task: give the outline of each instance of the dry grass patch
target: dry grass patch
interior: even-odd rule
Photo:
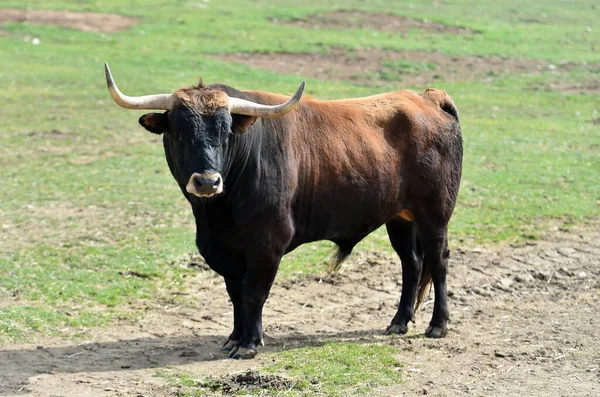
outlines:
[[[89,12],[80,12],[45,10],[15,9],[0,9],[0,23],[14,22],[41,25],[49,25],[66,27],[88,32],[100,32],[109,33],[127,30],[132,25],[137,22],[137,19],[114,14],[97,13]]]
[[[117,207],[105,208],[93,205],[80,206],[66,201],[49,201],[43,204],[24,204],[18,212],[0,211],[0,216],[3,220],[0,224],[0,251],[10,252],[22,247],[45,244],[61,247],[69,247],[75,245],[95,247],[115,244],[136,234],[136,231],[150,228],[189,227],[188,217],[181,218],[181,211],[174,211],[168,214],[150,213],[140,204],[134,202],[128,203],[127,207]],[[180,209],[183,204],[175,208]]]
[[[116,215],[111,211],[93,206],[80,207],[67,202],[49,202],[42,206],[31,204],[24,204],[19,212],[20,218],[11,220],[10,214],[0,212],[0,216],[6,220],[1,225],[3,233],[0,239],[0,248],[4,248],[8,251],[28,245],[44,243],[61,244],[71,242],[75,240],[82,240],[91,245],[100,245],[115,242],[112,238],[104,234],[98,226],[103,221],[112,221],[116,223],[122,214]]]
[[[582,84],[566,81],[558,81],[546,84],[540,87],[536,87],[534,90],[542,89],[546,91],[559,91],[570,94],[591,94],[600,95],[600,80],[596,81],[591,81],[586,84]]]
[[[280,20],[276,18],[269,18],[270,22],[296,26],[307,29],[369,29],[392,33],[405,33],[413,29],[418,29],[428,32],[444,34],[475,34],[480,32],[464,27],[447,25],[425,19],[415,19],[402,16],[383,13],[371,13],[354,10],[336,10],[319,15],[313,14],[301,19],[284,20]]]

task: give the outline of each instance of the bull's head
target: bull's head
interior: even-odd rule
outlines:
[[[298,103],[302,95],[305,83],[302,83],[292,98],[282,104],[273,106],[260,104],[239,98],[230,97],[221,89],[200,86],[186,89],[181,89],[172,94],[161,94],[132,97],[122,94],[114,82],[109,67],[105,63],[105,70],[108,89],[116,104],[128,109],[144,109],[165,110],[165,113],[147,113],[139,119],[140,124],[149,131],[158,134],[165,133],[165,140],[169,146],[174,148],[178,158],[171,159],[181,178],[187,182],[185,188],[188,193],[198,197],[208,197],[219,194],[223,191],[223,175],[224,159],[228,138],[232,134],[244,132],[251,126],[256,117],[274,118],[282,116],[291,111]],[[237,115],[235,124],[232,115]]]

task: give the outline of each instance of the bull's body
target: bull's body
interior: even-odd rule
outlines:
[[[447,226],[454,207],[459,186],[462,160],[462,141],[456,108],[448,95],[442,91],[429,89],[420,95],[410,91],[400,91],[364,98],[334,101],[301,100],[292,112],[277,118],[260,118],[233,114],[228,128],[235,133],[228,138],[219,138],[219,168],[199,160],[190,166],[190,156],[205,149],[201,137],[227,123],[227,116],[215,105],[215,111],[198,111],[197,115],[189,115],[186,109],[216,103],[206,98],[224,93],[228,96],[266,105],[283,103],[288,97],[267,93],[250,91],[240,92],[226,86],[217,85],[176,91],[177,104],[164,115],[150,114],[139,119],[143,126],[154,132],[164,132],[164,148],[170,169],[191,206],[196,220],[198,249],[210,267],[223,276],[234,307],[234,328],[225,347],[235,357],[252,357],[262,339],[262,308],[274,279],[282,256],[304,243],[321,240],[334,241],[340,249],[333,262],[335,268],[360,240],[385,223],[392,245],[401,258],[403,270],[403,291],[398,311],[388,329],[389,333],[404,333],[413,315],[418,291],[423,292],[428,282],[433,279],[435,290],[434,314],[425,335],[439,337],[446,333],[448,316],[446,297],[447,247]],[[216,171],[223,182],[220,194],[207,197],[191,192],[194,176],[207,170]],[[172,134],[182,125],[192,129],[190,139]]]

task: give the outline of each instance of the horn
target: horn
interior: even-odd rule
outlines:
[[[107,85],[110,95],[117,104],[128,109],[143,109],[170,110],[173,106],[173,94],[161,94],[141,96],[133,97],[127,96],[121,93],[113,79],[111,72],[107,63],[105,63],[105,72]]]
[[[274,118],[282,116],[294,109],[301,99],[305,85],[305,81],[303,81],[291,99],[282,104],[273,106],[260,104],[242,99],[238,98],[230,97],[228,106],[230,113],[267,118]]]

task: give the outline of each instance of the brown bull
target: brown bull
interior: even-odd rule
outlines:
[[[321,240],[333,240],[340,248],[330,263],[334,271],[358,242],[385,223],[392,246],[402,261],[403,283],[399,307],[386,333],[404,333],[429,283],[433,281],[435,296],[433,315],[425,334],[429,337],[443,337],[447,331],[448,312],[446,279],[448,263],[447,227],[456,202],[462,168],[462,140],[457,110],[452,100],[443,90],[428,89],[420,94],[406,90],[355,99],[324,101],[301,98],[304,82],[292,98],[259,91],[239,91],[224,85],[198,86],[179,90],[174,93],[134,97],[124,96],[117,88],[107,67],[107,83],[112,96],[120,106],[135,109],[163,109],[165,113],[149,113],[140,118],[140,124],[152,133],[162,134],[166,157],[170,170],[191,206],[197,225],[196,244],[209,266],[223,276],[235,311],[233,331],[223,348],[234,358],[253,358],[262,340],[262,310],[283,255],[304,243]]]

